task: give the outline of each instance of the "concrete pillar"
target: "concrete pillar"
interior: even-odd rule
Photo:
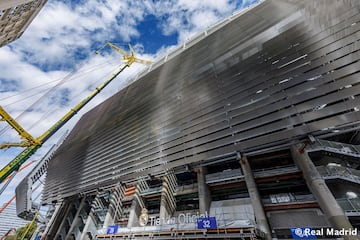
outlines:
[[[78,208],[76,213],[73,219],[72,223],[68,232],[65,238],[66,239],[68,239],[76,226],[79,225],[79,216],[81,211],[85,204],[85,201],[86,197],[84,196],[81,201]]]
[[[69,215],[70,211],[73,206],[73,204],[69,203],[71,204],[68,204],[66,209],[65,212],[65,213],[61,222],[59,226],[55,235],[54,239],[58,239],[59,236],[63,234],[62,233],[64,229],[63,229],[67,220],[68,220]]]
[[[271,238],[271,233],[269,225],[263,208],[259,192],[256,185],[250,165],[246,156],[243,156],[240,160],[240,164],[243,172],[246,184],[252,204],[254,211],[256,222],[260,230],[262,230],[265,234],[265,239],[269,240],[273,238]]]
[[[168,204],[167,194],[168,188],[167,183],[163,178],[161,194],[160,207],[160,211],[159,215],[160,219],[166,219],[167,216],[169,216],[168,207],[169,207]]]
[[[111,207],[110,204],[104,220],[103,228],[106,229],[109,227],[107,226],[114,224],[114,220],[112,215],[111,213],[112,209],[111,211]]]
[[[89,210],[87,218],[82,232],[80,238],[80,240],[88,240],[88,232],[92,234],[92,238],[97,232],[96,221],[94,216],[93,213],[94,205],[95,207],[96,203],[99,199],[100,192],[97,192],[97,194],[93,200],[92,201],[90,210]]]
[[[53,230],[56,224],[55,224],[59,217],[61,211],[60,211],[63,205],[61,202],[57,202],[59,203],[56,203],[54,211],[50,219],[46,225],[46,227],[43,233],[43,236],[48,236]],[[42,237],[42,239],[48,239],[48,237]]]
[[[332,226],[337,229],[352,229],[352,225],[351,225],[342,208],[341,208],[331,192],[307,153],[302,144],[291,146],[291,153],[294,161],[301,170],[306,181],[308,187],[311,191],[323,211],[327,217]],[[355,236],[344,236],[344,239],[356,239]]]
[[[119,182],[119,185],[114,189],[113,190],[108,210],[104,220],[103,228],[107,230],[108,226],[115,224],[115,219],[119,213],[119,211],[122,212],[119,209],[121,205],[122,198],[124,197],[124,188]]]
[[[90,209],[90,212],[88,216],[84,227],[81,235],[80,240],[88,240],[88,239],[87,233],[89,232],[93,232],[91,231],[95,228],[96,230],[96,227],[93,219],[93,215]]]
[[[136,227],[140,226],[139,223],[139,217],[141,213],[141,207],[139,201],[140,195],[139,197],[138,188],[137,186],[134,194],[134,198],[133,198],[131,207],[129,215],[128,223],[127,227],[129,228],[132,227]]]
[[[109,225],[115,224],[114,223],[114,214],[115,214],[114,210],[116,207],[117,201],[118,201],[115,190],[111,193],[110,201],[106,215],[104,220],[103,229],[107,229]]]
[[[197,170],[197,178],[198,188],[199,206],[199,210],[200,214],[205,214],[203,213],[207,212],[209,213],[211,201],[211,193],[207,184],[206,183],[205,175],[207,174],[207,169],[204,167],[199,167]]]

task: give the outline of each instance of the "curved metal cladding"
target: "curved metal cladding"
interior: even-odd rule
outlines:
[[[48,202],[68,196],[123,181],[132,181],[140,176],[163,174],[166,170],[201,162],[211,158],[234,153],[238,151],[252,155],[287,147],[310,134],[322,138],[359,128],[360,82],[359,52],[360,26],[359,1],[300,1],[265,1],[253,8],[232,16],[183,45],[156,64],[148,72],[141,75],[138,80],[83,116],[70,135],[49,164],[43,200]]]

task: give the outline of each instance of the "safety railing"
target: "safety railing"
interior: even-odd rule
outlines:
[[[312,140],[313,140],[312,144],[307,145],[306,150],[309,152],[322,151],[326,151],[338,154],[359,158],[360,156],[360,145],[355,145],[342,143],[331,141],[313,138]]]
[[[308,194],[298,195],[291,193],[281,193],[279,194],[273,194],[268,197],[269,198],[264,198],[262,199],[262,203],[265,205],[272,204],[276,204],[293,203],[297,203],[312,202],[316,200],[312,194]]]
[[[255,178],[262,177],[277,175],[285,174],[290,173],[301,171],[295,166],[284,166],[285,167],[266,168],[268,169],[257,170],[253,172]]]
[[[206,183],[209,184],[214,183],[227,181],[244,178],[244,176],[242,174],[240,169],[229,169],[221,172],[214,173],[208,174],[205,176],[206,180]]]
[[[351,216],[360,216],[360,198],[355,198],[351,199],[347,198],[343,198],[339,199],[336,199],[339,204],[342,208],[346,214],[346,215]]]
[[[319,172],[324,179],[333,179],[337,178],[360,184],[360,170],[356,170],[354,169],[348,168],[338,165],[328,165],[326,166],[318,166],[317,168]]]

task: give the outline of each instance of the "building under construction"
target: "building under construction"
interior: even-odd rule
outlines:
[[[269,0],[231,16],[180,46],[137,77],[136,81],[84,115],[49,162],[42,203],[52,206],[51,218],[43,234],[48,239],[291,239],[306,227],[317,231],[317,238],[334,238],[355,239],[360,225],[360,140],[360,41],[360,1],[315,0],[311,1]],[[18,186],[17,207],[18,215],[27,217],[31,207],[26,196],[27,184]],[[338,237],[335,230],[348,230]]]

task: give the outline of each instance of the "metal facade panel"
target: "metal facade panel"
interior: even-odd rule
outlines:
[[[359,107],[360,95],[359,60],[360,18],[359,1],[305,1],[269,0],[242,14],[234,16],[195,38],[153,66],[151,72],[141,74],[138,80],[83,116],[49,164],[43,200],[48,202],[122,181],[135,181],[139,176],[162,175],[166,170],[189,164],[197,164],[221,156],[228,156],[238,151],[249,154],[256,154],[285,147],[304,138],[309,134],[319,137],[339,134],[349,128],[359,128],[360,116]]]

